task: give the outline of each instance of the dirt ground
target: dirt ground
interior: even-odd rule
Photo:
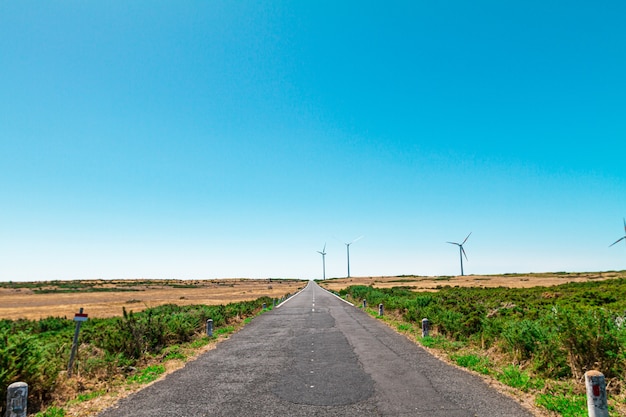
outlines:
[[[280,298],[289,293],[294,293],[307,284],[304,280],[271,279],[216,279],[191,281],[175,280],[160,281],[132,280],[103,280],[79,281],[88,284],[89,291],[36,293],[40,289],[59,290],[65,285],[73,283],[60,281],[35,283],[29,287],[13,288],[5,283],[0,288],[0,319],[39,319],[47,317],[72,317],[82,306],[90,318],[121,316],[123,307],[130,311],[139,311],[147,308],[170,303],[181,305],[198,304],[216,305],[256,299],[263,296]],[[546,273],[491,275],[445,276],[432,277],[412,276],[359,277],[330,279],[318,282],[325,288],[336,291],[351,285],[370,285],[380,288],[387,288],[397,286],[409,287],[417,291],[435,291],[443,286],[476,287],[505,287],[514,288],[540,286],[551,286],[572,282],[582,282],[626,277],[626,271],[590,273]]]
[[[35,320],[48,317],[72,317],[82,307],[91,318],[121,316],[123,306],[128,311],[138,311],[148,308],[171,303],[182,305],[200,304],[215,305],[251,300],[266,296],[279,299],[288,293],[294,293],[306,285],[306,281],[290,280],[219,279],[215,280],[187,281],[169,280],[164,282],[137,280],[135,286],[132,280],[103,281],[89,281],[90,287],[99,291],[77,292],[55,292],[38,294],[34,288],[0,288],[0,319],[18,319],[22,318]],[[52,289],[63,283],[58,281],[53,283],[42,283],[43,288]]]

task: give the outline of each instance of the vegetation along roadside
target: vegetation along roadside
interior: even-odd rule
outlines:
[[[534,404],[557,415],[568,417],[586,417],[587,413],[583,372],[593,369],[601,371],[606,377],[611,415],[626,415],[626,296],[626,278],[602,281],[565,284],[553,287],[513,288],[458,288],[445,286],[436,292],[417,292],[405,287],[384,288],[356,285],[339,291],[340,295],[353,301],[359,306],[364,299],[371,308],[365,308],[371,315],[378,316],[378,304],[383,303],[385,311],[384,320],[419,343],[445,357],[451,362],[498,381],[533,398]],[[421,320],[427,317],[432,326],[428,337],[421,337]]]
[[[67,368],[75,325],[73,321],[65,318],[51,317],[39,320],[0,320],[0,392],[6,392],[7,386],[16,381],[26,382],[29,386],[29,414],[35,412],[37,417],[61,417],[73,415],[87,416],[104,406],[91,410],[81,407],[81,403],[98,403],[98,399],[104,397],[118,397],[158,378],[170,368],[179,366],[200,351],[205,350],[218,339],[232,332],[261,312],[263,304],[271,308],[274,299],[264,297],[251,301],[238,302],[225,305],[181,305],[169,304],[147,309],[139,312],[123,311],[123,316],[110,318],[95,318],[81,324],[80,344],[72,378],[67,378]],[[214,332],[211,338],[206,336],[206,320],[213,319]],[[6,411],[6,398],[0,395],[1,415]]]

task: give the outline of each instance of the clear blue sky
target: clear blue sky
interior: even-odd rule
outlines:
[[[0,280],[155,278],[274,277],[321,278],[321,250],[326,242],[327,277],[346,276],[346,242],[366,236],[351,246],[351,276],[391,274],[454,275],[459,273],[458,249],[445,241],[462,241],[469,232],[465,273],[626,270],[626,245],[607,246],[625,234],[622,221],[626,214],[626,4],[622,1],[362,1],[58,1],[0,0]]]

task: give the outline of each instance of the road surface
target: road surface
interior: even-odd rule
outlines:
[[[310,282],[304,290],[279,307],[256,318],[240,331],[185,367],[100,413],[98,417],[125,417],[286,416],[362,416],[489,417],[532,417],[531,413],[523,408],[515,401],[489,388],[480,378],[445,364],[380,322]]]

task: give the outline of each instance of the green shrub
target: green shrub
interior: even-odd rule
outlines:
[[[10,334],[4,332],[0,334],[0,387],[4,393],[9,384],[19,381],[28,383],[32,408],[37,410],[41,403],[49,398],[49,393],[54,385],[58,372],[62,369],[62,365],[56,356],[57,346],[53,344],[47,344],[38,339],[36,335],[22,333]],[[5,402],[3,397],[2,401],[3,407]]]
[[[530,359],[539,349],[542,344],[545,344],[548,339],[548,332],[542,327],[540,323],[535,321],[525,319],[520,321],[508,321],[503,327],[501,335],[503,341],[508,350],[513,353],[516,360],[521,361]]]
[[[536,390],[543,386],[545,378],[556,380],[573,377],[579,381],[586,370],[597,369],[610,378],[616,378],[623,384],[626,373],[626,298],[618,295],[626,293],[626,278],[580,283],[570,283],[548,288],[540,287],[514,289],[506,288],[454,288],[442,285],[436,293],[415,293],[403,288],[382,289],[363,286],[355,286],[342,290],[342,295],[349,295],[354,299],[366,299],[371,306],[382,303],[388,311],[396,308],[407,322],[419,324],[424,317],[430,319],[432,335],[419,340],[424,346],[437,348],[453,354],[463,346],[487,349],[498,347],[515,361],[526,367],[524,372],[515,367],[507,367],[498,373],[498,378],[513,386],[526,390]],[[546,397],[541,400],[551,409],[566,409],[573,400],[571,395],[557,395],[552,398]],[[457,354],[455,362],[470,368],[480,365],[472,355]]]
[[[271,304],[271,298],[264,297],[257,300],[218,306],[179,306],[171,304],[147,309],[137,313],[123,309],[123,317],[103,319],[95,318],[82,324],[78,359],[75,365],[79,373],[90,378],[103,377],[109,379],[131,369],[146,355],[158,355],[169,345],[188,343],[204,333],[206,320],[212,318],[216,334],[234,331],[232,326],[224,327],[227,321],[238,315],[247,315],[259,310],[262,303]],[[50,400],[58,374],[67,368],[75,323],[70,319],[52,317],[37,321],[23,320],[0,320],[0,392],[5,392],[8,385],[19,380],[29,384],[29,410],[36,412]],[[162,357],[184,359],[184,354],[172,349]],[[139,382],[151,378],[151,370],[133,377],[133,381]],[[203,346],[210,340],[204,335],[193,346]],[[62,409],[49,408],[45,413],[62,413]],[[6,398],[0,395],[0,409],[5,407]]]
[[[561,341],[569,356],[570,365],[575,376],[581,376],[588,370],[594,369],[599,370],[609,378],[622,375],[625,369],[624,359],[624,329],[619,327],[616,323],[615,317],[603,309],[583,310],[561,309],[557,315],[557,322],[559,326]]]

